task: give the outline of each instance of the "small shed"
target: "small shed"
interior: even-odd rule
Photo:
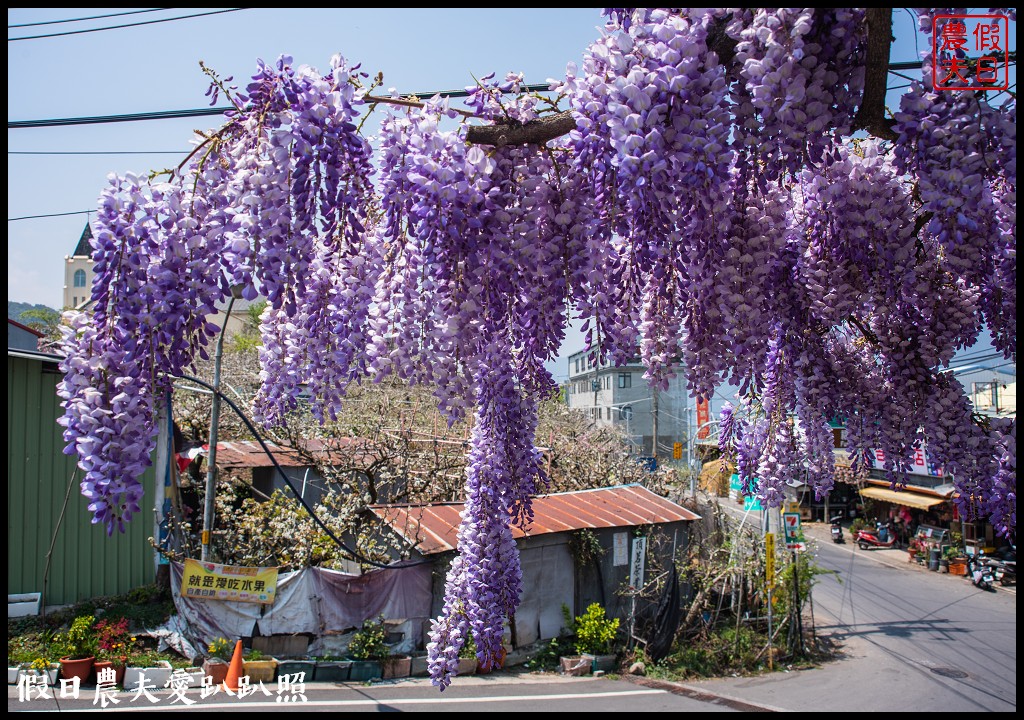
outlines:
[[[15,320],[8,318],[8,348],[11,349],[27,351],[38,351],[38,342],[44,335],[40,332]]]
[[[611,616],[627,619],[632,604],[626,591],[637,581],[631,576],[641,550],[645,567],[640,573],[640,583],[651,583],[660,568],[667,568],[672,558],[689,544],[689,523],[700,518],[696,514],[642,486],[634,484],[538,496],[533,499],[534,519],[527,531],[512,529],[520,552],[524,593],[511,630],[515,648],[558,636],[564,626],[562,605],[578,616],[590,603],[599,602]],[[432,614],[436,617],[442,610],[445,576],[444,569],[455,551],[463,503],[432,503],[428,504],[375,505],[369,509],[384,526],[411,548],[411,556],[433,558],[436,562],[432,599]]]

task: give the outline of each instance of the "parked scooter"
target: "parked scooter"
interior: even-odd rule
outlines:
[[[863,529],[857,532],[855,539],[861,549],[865,550],[871,548],[891,548],[897,546],[897,539],[895,530],[877,521],[875,529],[871,530]]]
[[[830,519],[831,527],[831,536],[834,543],[841,544],[845,544],[845,540],[841,523],[843,515],[838,515]]]
[[[1004,586],[1016,583],[1016,562],[1015,547],[1011,546],[1005,546],[995,551],[993,556],[983,558],[985,565],[990,568],[995,579]]]
[[[993,581],[994,583],[994,575],[992,569],[986,561],[982,553],[974,556],[968,556],[967,567],[967,576],[975,586],[981,589],[994,592]]]

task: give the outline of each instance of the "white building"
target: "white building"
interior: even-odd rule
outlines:
[[[954,361],[950,370],[955,378],[962,384],[977,413],[988,416],[1014,418],[1016,413],[1016,391],[1015,364],[1000,358],[959,364]]]
[[[645,370],[638,357],[624,366],[613,366],[606,361],[596,367],[587,350],[569,356],[568,382],[564,391],[568,407],[586,412],[598,425],[615,425],[627,435],[637,455],[652,456],[654,428],[657,424],[658,445],[656,454],[659,460],[681,459],[685,464],[688,460],[687,448],[696,438],[691,436],[690,428],[697,428],[696,401],[688,396],[687,385],[682,365],[675,368],[676,373],[666,392],[654,392],[643,377]]]

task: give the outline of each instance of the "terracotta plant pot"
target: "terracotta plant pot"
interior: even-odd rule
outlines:
[[[113,670],[114,674],[113,682],[117,685],[123,686],[126,669],[126,663],[127,657],[119,661],[96,661],[94,664],[94,669],[96,673],[97,683],[101,681],[100,673],[109,668]]]
[[[61,677],[67,679],[78,678],[81,684],[88,684],[91,678],[95,662],[95,657],[73,659],[71,658],[60,658],[61,672]]]
[[[212,684],[216,686],[224,682],[230,665],[226,662],[218,658],[212,658],[204,661],[202,668],[205,675],[212,678]]]

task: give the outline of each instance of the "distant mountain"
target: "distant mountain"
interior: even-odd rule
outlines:
[[[49,310],[53,312],[60,312],[41,304],[32,304],[13,301],[8,301],[8,317],[24,324],[24,321],[21,320],[21,314],[26,311],[36,309]]]

